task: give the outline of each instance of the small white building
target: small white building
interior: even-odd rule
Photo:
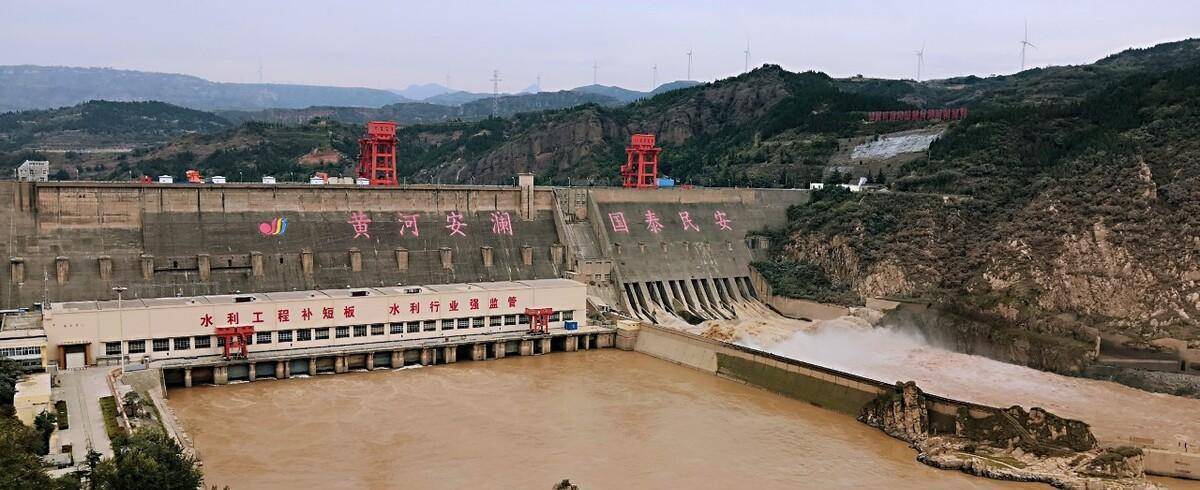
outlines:
[[[160,175],[158,178],[158,183],[163,184],[172,184],[174,180],[173,176],[167,175]]]
[[[370,180],[366,178],[362,177],[358,177],[355,182],[357,186],[369,186],[370,184]]]
[[[45,182],[49,180],[49,161],[38,161],[26,160],[17,168],[17,180],[29,182]]]
[[[225,184],[227,181],[226,177],[222,176],[213,176],[210,180],[212,184]]]
[[[276,184],[276,180],[275,177],[271,176],[263,176],[262,179],[262,183],[265,184]]]

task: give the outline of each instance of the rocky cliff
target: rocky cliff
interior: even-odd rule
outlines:
[[[1000,331],[1022,332],[1025,343],[1048,339],[1095,338],[1096,334],[1123,336],[1143,345],[1155,339],[1176,338],[1200,345],[1200,124],[1200,65],[1161,73],[1129,76],[1077,104],[1012,107],[979,113],[951,127],[931,148],[929,156],[901,167],[891,186],[895,192],[855,194],[838,190],[817,192],[809,203],[790,210],[790,226],[777,232],[776,264],[792,262],[817,265],[836,284],[852,289],[861,298],[884,296],[917,297]]]

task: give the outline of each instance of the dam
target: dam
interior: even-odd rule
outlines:
[[[8,271],[0,276],[0,307],[35,309],[45,364],[61,371],[100,366],[146,369],[153,381],[131,383],[167,394],[184,430],[176,435],[205,461],[215,480],[232,485],[241,477],[235,461],[255,461],[260,469],[298,458],[295,441],[271,437],[301,426],[316,439],[335,437],[343,426],[375,451],[346,464],[384,466],[396,449],[421,447],[441,433],[496,449],[542,430],[537,446],[563,462],[561,451],[606,454],[633,443],[689,432],[718,449],[695,458],[735,458],[747,468],[696,473],[717,482],[762,481],[770,488],[772,470],[793,480],[808,473],[834,479],[820,468],[867,452],[870,461],[925,486],[990,488],[994,483],[913,465],[910,472],[892,466],[901,455],[911,464],[912,451],[854,419],[877,400],[897,395],[894,379],[866,378],[843,366],[829,368],[746,346],[733,346],[661,326],[756,319],[786,332],[810,322],[783,317],[766,304],[768,292],[750,265],[771,246],[763,231],[784,226],[788,207],[808,201],[808,191],[780,189],[632,189],[535,186],[531,175],[520,175],[515,186],[409,186],[392,188],[254,184],[0,183],[0,199],[12,212],[0,213],[0,227],[12,231],[1,245]],[[920,403],[930,436],[952,436],[962,422],[998,420],[1038,447],[1060,444],[1037,439],[999,408],[1026,401],[987,399],[992,405],[929,394]],[[286,424],[261,424],[268,446],[240,446],[224,431],[197,430],[242,414]],[[719,445],[696,427],[727,426],[763,436],[781,424],[795,424],[793,438],[760,444],[724,434],[737,444]],[[625,481],[589,470],[580,476],[611,486],[687,481],[687,465],[656,474],[638,472]],[[460,477],[463,483],[486,481],[489,474],[535,486],[582,473],[510,473],[481,467]],[[1169,451],[1147,454],[1146,471],[1188,477],[1200,463]],[[672,406],[696,402],[680,393],[698,384],[718,402],[693,420],[672,414]],[[380,409],[357,417],[352,410],[321,411],[318,401],[327,392]],[[320,485],[325,477],[299,473],[255,482],[254,487]],[[843,448],[795,473],[779,470],[795,458],[832,444]],[[502,424],[477,425],[459,434],[455,419],[479,421],[479,410],[509,415]],[[746,421],[735,420],[741,398],[769,406]],[[891,481],[882,474],[857,474],[845,486],[874,485]],[[605,439],[611,414],[637,431]],[[645,398],[647,413],[640,414],[611,403]],[[836,425],[806,446],[799,433]],[[596,386],[592,391],[556,391],[551,385]],[[621,464],[646,461],[650,454],[636,451]],[[313,413],[279,418],[288,406]],[[417,472],[410,481],[436,481],[437,475]],[[386,486],[355,471],[364,486]],[[1161,451],[1165,441],[1149,440],[1146,451]],[[393,416],[405,421],[404,430],[388,425]],[[444,457],[482,458],[477,451]],[[430,421],[428,413],[444,413],[448,420]],[[762,456],[752,464],[741,460],[751,453]],[[487,405],[470,392],[496,400]],[[682,424],[654,429],[677,418]],[[608,407],[600,414],[581,407]],[[649,444],[646,451],[674,448]],[[716,375],[701,383],[694,375]],[[435,461],[434,453],[413,461]]]

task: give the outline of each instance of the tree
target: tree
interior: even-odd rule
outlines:
[[[12,359],[5,357],[0,357],[0,408],[6,414],[12,413],[12,406],[15,394],[15,386],[20,377],[23,373],[20,363]]]
[[[182,447],[158,427],[144,427],[138,429],[131,435],[118,435],[113,441],[114,457],[99,463],[93,474],[93,488],[109,490],[138,490],[142,489],[181,490],[195,490],[201,486],[203,478],[194,458],[184,454]]]
[[[23,425],[16,417],[0,415],[0,489],[31,490],[51,488],[52,481],[42,470],[40,461],[35,454],[40,445],[37,435],[33,429]]]
[[[140,395],[135,391],[129,391],[123,398],[123,408],[126,415],[132,418],[141,417],[143,404]]]
[[[34,423],[34,427],[39,436],[38,441],[39,444],[35,452],[40,455],[48,454],[49,450],[49,440],[51,435],[55,429],[55,425],[56,417],[48,411],[43,411],[35,417]]]

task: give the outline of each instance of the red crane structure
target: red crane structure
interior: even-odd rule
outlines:
[[[388,121],[371,121],[366,124],[366,134],[360,140],[360,159],[357,170],[359,177],[368,179],[371,185],[397,185],[396,152],[396,123]]]
[[[631,144],[626,148],[627,162],[620,168],[624,188],[646,188],[653,189],[658,187],[658,159],[662,149],[655,146],[655,134],[634,134],[631,138]]]
[[[235,327],[217,327],[215,333],[223,347],[223,355],[224,359],[229,360],[235,358],[245,359],[248,354],[248,341],[255,331],[252,326],[237,326]],[[231,357],[231,350],[233,353]]]
[[[530,334],[549,334],[549,321],[553,312],[552,308],[525,308],[525,314],[530,318]]]

